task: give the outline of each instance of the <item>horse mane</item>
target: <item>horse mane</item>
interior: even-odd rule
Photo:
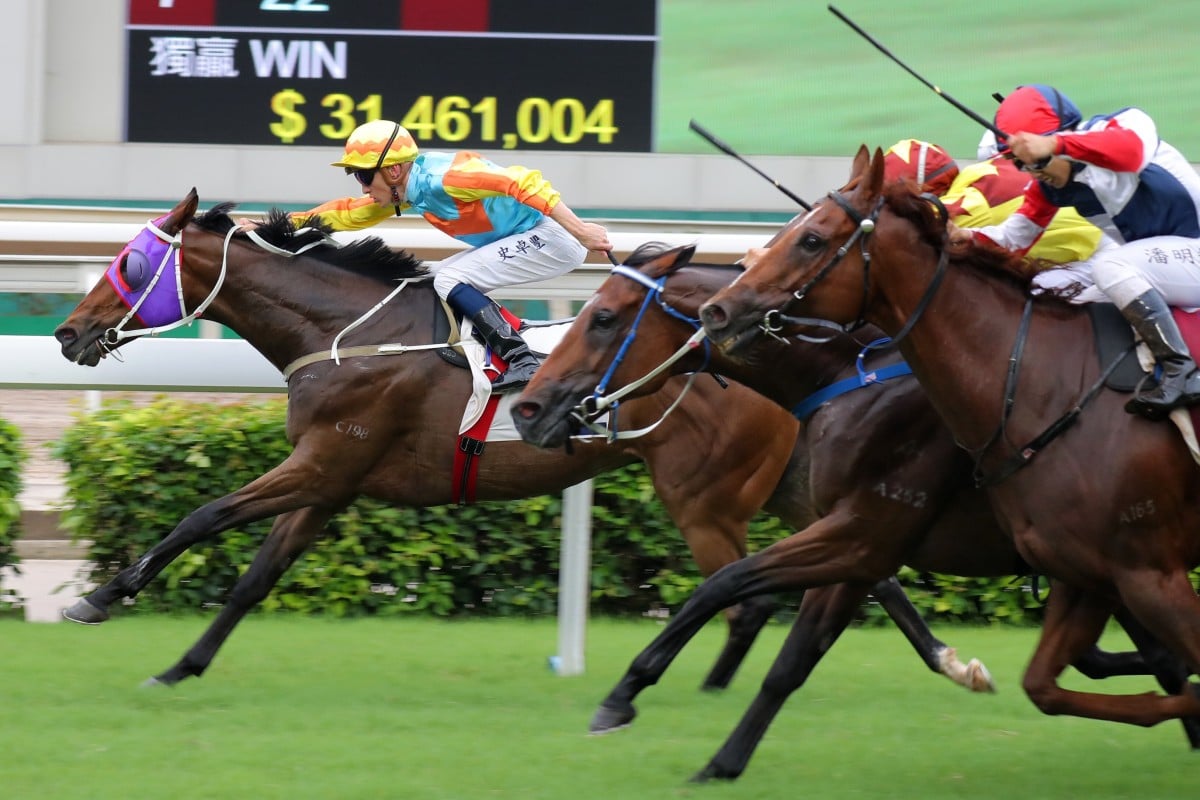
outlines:
[[[1030,294],[1033,278],[1038,272],[1055,265],[1042,259],[1031,259],[996,246],[974,242],[967,247],[949,254],[951,264],[983,272],[1011,285],[1024,294]],[[944,248],[945,224],[941,209],[921,195],[911,182],[900,181],[885,184],[883,193],[886,204],[895,213],[913,224],[921,240],[938,250]],[[1082,287],[1072,289],[1039,291],[1035,298],[1065,305]]]
[[[327,245],[309,249],[305,254],[326,264],[385,282],[397,279],[421,278],[429,273],[422,261],[404,250],[393,250],[379,237],[371,236],[337,247]],[[307,218],[298,228],[288,212],[275,208],[270,210],[266,220],[255,229],[255,233],[270,244],[293,253],[311,242],[320,241],[333,232],[333,228],[315,216]],[[235,208],[235,203],[225,202],[216,205],[192,220],[201,229],[222,235],[226,234],[235,224],[229,213]],[[245,233],[238,233],[237,237],[245,237]]]

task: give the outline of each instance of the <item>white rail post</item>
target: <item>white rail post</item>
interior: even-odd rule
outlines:
[[[585,663],[584,650],[590,594],[590,561],[593,482],[588,480],[567,488],[563,495],[563,510],[558,609],[558,655],[550,658],[550,666],[561,676],[578,675],[584,673]]]

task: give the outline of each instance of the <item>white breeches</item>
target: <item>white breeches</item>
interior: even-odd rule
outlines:
[[[1119,308],[1123,308],[1151,288],[1161,293],[1169,305],[1182,308],[1200,307],[1200,240],[1179,236],[1158,236],[1099,250],[1085,262],[1077,262],[1040,273],[1033,281],[1035,286],[1054,287],[1077,281],[1085,286],[1094,282],[1093,286],[1081,294],[1074,302],[1087,302],[1103,299],[1096,292],[1096,288]]]
[[[433,283],[436,293],[444,300],[452,288],[459,283],[470,284],[485,294],[497,288],[548,279],[566,273],[582,264],[587,254],[586,248],[560,225],[546,216],[539,224],[527,231],[500,239],[494,242],[457,253],[443,260],[436,270]]]

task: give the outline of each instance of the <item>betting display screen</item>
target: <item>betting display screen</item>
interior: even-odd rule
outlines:
[[[127,27],[126,141],[139,142],[258,145],[340,145],[357,125],[380,118],[398,121],[423,145],[446,149],[514,149],[644,152],[653,150],[653,105],[658,37],[657,0],[220,0],[130,0]]]

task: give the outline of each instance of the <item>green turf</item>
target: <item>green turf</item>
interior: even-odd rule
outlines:
[[[807,686],[789,702],[740,782],[697,787],[685,781],[710,758],[743,711],[785,631],[771,627],[732,690],[708,695],[695,690],[723,634],[719,625],[707,628],[659,684],[643,693],[635,727],[604,738],[583,735],[592,711],[634,654],[659,629],[657,623],[597,621],[589,629],[588,674],[573,678],[554,677],[544,665],[555,644],[554,621],[445,622],[421,620],[336,621],[255,617],[239,629],[206,676],[171,689],[140,689],[140,680],[168,666],[202,632],[204,619],[120,618],[98,628],[1,621],[0,796],[17,800],[204,798],[385,798],[635,800],[642,798],[997,798],[1168,798],[1194,795],[1196,762],[1175,722],[1149,730],[1039,714],[1019,690],[1019,675],[1037,633],[1030,630],[942,629],[943,638],[989,663],[1001,689],[995,696],[973,695],[928,672],[894,630],[850,630],[832,650]],[[1149,690],[1146,678],[1113,681],[1102,690]]]
[[[686,127],[692,117],[743,154],[851,156],[860,143],[884,147],[901,138],[914,137],[940,142],[957,158],[973,159],[982,129],[867,43],[828,11],[824,2],[665,0],[661,5],[661,36],[656,149],[662,152],[717,152]],[[975,2],[839,0],[833,4],[929,81],[990,120],[995,108],[992,92],[1006,93],[1019,84],[1037,82],[1054,84],[1078,103],[1085,118],[1136,104],[1156,118],[1161,136],[1179,147],[1192,162],[1200,162],[1200,134],[1194,110],[1200,105],[1200,50],[1197,46],[1200,4],[1192,0],[1132,3],[1127,0],[1020,0],[1003,4]]]

